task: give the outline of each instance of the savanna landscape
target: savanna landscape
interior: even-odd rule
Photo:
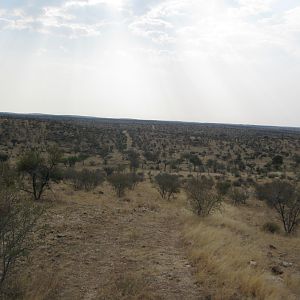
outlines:
[[[217,299],[300,299],[300,186],[300,128],[282,127],[132,120],[128,119],[107,119],[83,117],[0,113],[0,299]]]

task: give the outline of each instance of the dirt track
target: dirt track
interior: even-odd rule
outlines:
[[[188,263],[180,235],[180,223],[176,210],[160,204],[161,200],[156,198],[155,191],[147,184],[142,184],[134,191],[129,193],[127,198],[120,200],[112,196],[110,191],[105,190],[104,195],[96,194],[87,195],[70,192],[69,198],[56,205],[47,214],[48,227],[45,238],[47,244],[37,251],[36,257],[40,256],[41,260],[34,258],[42,265],[35,265],[30,268],[47,268],[55,273],[57,283],[56,287],[55,298],[61,299],[203,299],[200,289],[197,285],[193,267]]]

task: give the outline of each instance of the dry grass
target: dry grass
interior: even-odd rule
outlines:
[[[193,262],[198,268],[198,279],[213,297],[213,299],[277,299],[299,299],[299,272],[296,270],[286,270],[283,276],[273,276],[270,270],[271,266],[276,260],[276,253],[271,254],[271,259],[268,249],[269,245],[274,243],[277,245],[285,244],[284,251],[290,251],[290,257],[297,254],[299,247],[299,238],[295,237],[276,236],[264,233],[257,224],[256,216],[251,208],[247,207],[247,213],[252,212],[252,218],[248,219],[243,213],[243,209],[237,208],[227,204],[222,213],[203,219],[193,216],[188,217],[184,229],[185,239],[189,247],[190,256]]]
[[[125,270],[121,270],[123,271],[114,272],[119,275],[116,275],[110,279],[110,285],[102,289],[102,291],[94,298],[101,300],[123,300],[127,299],[134,300],[152,300],[157,299],[155,300],[161,299],[151,291],[148,286],[149,284],[145,278],[144,274],[135,273],[133,272],[129,273]]]

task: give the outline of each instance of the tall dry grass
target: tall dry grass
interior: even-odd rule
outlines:
[[[213,299],[268,299],[272,300],[281,299],[299,299],[300,295],[299,290],[299,277],[296,273],[280,276],[273,275],[270,270],[270,263],[267,258],[267,249],[268,243],[274,242],[279,243],[290,243],[291,249],[300,240],[297,238],[290,238],[282,236],[278,237],[262,232],[259,226],[252,226],[243,221],[243,215],[240,209],[227,204],[224,208],[222,212],[204,219],[191,215],[187,217],[184,229],[184,239],[188,246],[189,254],[192,261],[198,271],[197,275],[199,281],[208,294],[212,295]]]

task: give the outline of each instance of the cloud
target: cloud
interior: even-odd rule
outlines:
[[[194,57],[209,57],[232,62],[241,60],[252,61],[263,59],[267,56],[269,51],[287,51],[289,55],[299,55],[300,7],[278,13],[273,12],[274,0],[238,0],[229,5],[221,1],[185,0],[187,1],[166,0],[152,7],[144,14],[136,17],[129,27],[133,34],[149,39],[154,43],[168,45],[177,49],[177,55],[181,58]]]
[[[70,38],[78,38],[88,36],[95,36],[100,35],[103,27],[107,26],[110,22],[104,19],[99,19],[93,22],[89,21],[87,17],[81,15],[77,12],[73,11],[75,7],[83,9],[86,6],[91,6],[104,3],[107,1],[101,1],[94,0],[90,1],[68,1],[58,6],[45,6],[40,8],[37,14],[33,15],[26,11],[26,8],[7,10],[0,10],[0,27],[2,22],[2,30],[29,30],[44,34],[49,34],[67,37]]]

